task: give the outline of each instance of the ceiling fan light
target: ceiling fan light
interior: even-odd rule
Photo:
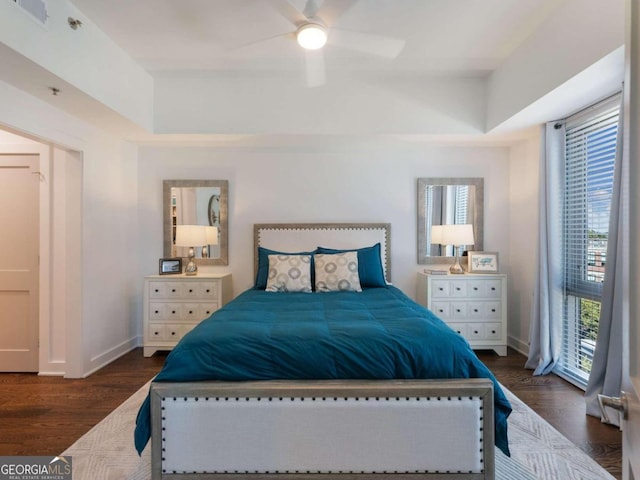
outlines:
[[[308,50],[316,50],[321,48],[326,44],[327,38],[327,34],[326,30],[322,25],[314,24],[307,24],[300,27],[296,33],[296,37],[299,45]]]

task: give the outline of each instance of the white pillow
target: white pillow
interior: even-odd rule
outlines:
[[[351,251],[342,253],[328,254],[317,254],[314,256],[315,268],[315,288],[317,292],[349,291],[362,292],[358,271],[358,263],[357,252]]]
[[[264,291],[277,292],[304,292],[308,293],[312,292],[310,271],[311,255],[268,255],[269,267],[266,287]]]

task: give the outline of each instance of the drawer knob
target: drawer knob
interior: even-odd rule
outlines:
[[[494,330],[492,330],[491,333],[494,334],[497,332]]]
[[[478,311],[478,309],[473,309],[475,310],[473,311],[477,313]]]
[[[159,314],[159,311],[157,310],[155,310],[155,314]]]
[[[478,334],[478,331],[476,330],[474,330],[474,334]]]
[[[441,313],[445,311],[443,309],[439,309],[440,314]]]
[[[478,290],[478,287],[476,287],[472,288],[476,291]]]
[[[159,289],[156,288],[154,291],[157,293],[159,292]]]
[[[193,314],[193,311],[191,310],[189,310],[189,314]]]
[[[175,314],[177,312],[174,310],[173,309],[172,314]]]
[[[206,293],[210,293],[210,289],[206,289]]]
[[[493,310],[492,308],[492,312],[496,312],[496,311],[495,307]]]
[[[156,335],[159,335],[159,332],[157,331],[155,331],[154,334],[154,335],[158,336]]]
[[[494,291],[496,290],[496,287],[491,287],[491,290]]]
[[[189,289],[189,293],[192,293],[193,291],[193,289]]]
[[[210,314],[210,311],[208,310],[207,309],[206,314]]]
[[[461,310],[460,309],[456,309],[457,312],[461,312]]]
[[[172,331],[171,334],[173,336],[177,333]]]
[[[443,291],[443,287],[439,287],[439,291]]]

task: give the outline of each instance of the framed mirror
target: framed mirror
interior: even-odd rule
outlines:
[[[417,237],[418,259],[418,264],[453,263],[455,256],[454,247],[450,245],[442,245],[434,242],[432,226],[436,225],[473,224],[474,245],[466,245],[463,251],[483,251],[483,217],[484,193],[483,178],[471,177],[464,177],[444,178],[418,178],[418,233]]]
[[[217,232],[212,229],[217,235],[217,239],[212,239],[209,245],[194,245],[195,259],[198,265],[228,265],[228,180],[163,180],[164,256],[186,258],[188,254],[188,247],[175,247],[176,230],[178,225],[191,225],[212,226],[217,228]],[[203,249],[206,254],[203,258]]]

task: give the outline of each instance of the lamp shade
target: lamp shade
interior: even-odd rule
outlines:
[[[431,243],[434,244],[444,244],[443,240],[442,242],[443,237],[443,233],[444,227],[443,225],[433,225],[431,228]]]
[[[441,243],[447,245],[453,245],[457,246],[462,245],[473,245],[475,242],[473,228],[472,224],[461,224],[457,225],[443,225],[442,236]]]
[[[218,243],[218,228],[215,226],[204,226],[205,230],[206,240],[205,244],[208,245],[217,245]]]
[[[206,227],[198,225],[177,225],[176,230],[176,238],[175,245],[182,247],[193,247],[207,244]]]

